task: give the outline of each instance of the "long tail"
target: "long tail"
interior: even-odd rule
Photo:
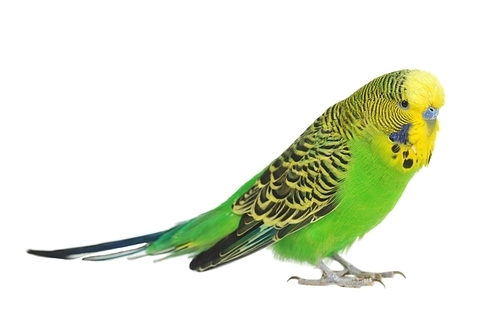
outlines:
[[[28,253],[33,255],[52,258],[65,259],[74,259],[83,257],[83,260],[88,260],[97,261],[108,260],[131,255],[143,251],[153,242],[166,233],[178,228],[178,226],[171,229],[163,231],[131,238],[92,245],[71,248],[48,251],[42,250],[27,250]],[[119,250],[108,254],[96,255],[93,254],[110,250]],[[131,249],[124,249],[135,245],[142,245]]]

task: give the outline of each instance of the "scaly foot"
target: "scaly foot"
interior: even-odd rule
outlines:
[[[333,271],[328,268],[323,262],[320,262],[318,266],[322,272],[322,277],[316,280],[314,279],[305,279],[295,276],[290,277],[288,281],[292,279],[297,280],[298,284],[304,285],[323,286],[335,284],[341,287],[355,288],[359,288],[365,286],[370,286],[374,284],[374,282],[380,282],[379,280],[368,278],[360,278],[353,276],[346,276],[346,272],[342,271]]]
[[[380,281],[384,278],[390,278],[394,277],[394,275],[398,274],[406,278],[406,277],[402,272],[398,271],[390,271],[377,273],[367,272],[361,270],[357,268],[337,254],[331,257],[345,268],[341,272],[345,273],[341,276],[347,275],[351,275],[360,278],[367,278]]]
[[[290,277],[288,281],[292,279],[297,280],[298,284],[320,286],[331,285],[333,284],[341,287],[358,288],[365,286],[372,286],[375,281],[385,286],[382,282],[382,278],[387,278],[392,277],[397,274],[401,274],[405,278],[404,274],[398,271],[393,271],[378,273],[365,272],[360,270],[348,262],[338,255],[334,255],[332,258],[343,266],[344,269],[340,271],[332,271],[321,261],[318,266],[322,272],[322,277],[319,279],[305,279],[295,276]]]

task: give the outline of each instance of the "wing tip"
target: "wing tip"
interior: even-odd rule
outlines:
[[[208,270],[215,267],[216,266],[212,265],[212,260],[208,261],[208,266],[207,264],[207,260],[203,260],[203,254],[206,252],[202,252],[196,256],[192,259],[189,265],[189,268],[194,271],[201,272]],[[200,259],[200,255],[202,256]],[[206,258],[206,253],[205,256]]]

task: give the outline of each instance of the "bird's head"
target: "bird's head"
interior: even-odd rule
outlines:
[[[411,132],[412,137],[408,138],[410,142],[417,142],[420,137],[431,136],[435,136],[438,129],[438,122],[437,118],[440,109],[444,104],[444,90],[437,78],[431,73],[417,70],[413,70],[408,72],[402,85],[401,94],[402,102],[398,102],[401,110],[407,113],[413,128]]]
[[[356,92],[358,99],[362,101],[362,117],[367,125],[377,129],[382,136],[380,144],[390,148],[391,158],[405,169],[414,170],[428,163],[434,147],[434,143],[439,126],[437,118],[440,109],[444,104],[444,90],[437,78],[431,73],[418,70],[401,70],[384,75],[374,80]]]

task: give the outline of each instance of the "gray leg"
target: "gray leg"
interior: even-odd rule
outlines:
[[[382,278],[387,278],[392,277],[396,274],[401,274],[404,278],[404,274],[398,271],[394,271],[378,273],[365,272],[360,270],[348,262],[338,255],[334,255],[332,258],[343,266],[343,270],[337,271],[330,270],[321,260],[317,267],[322,271],[322,275],[320,279],[305,279],[295,276],[290,277],[289,280],[293,279],[297,280],[298,284],[305,285],[323,286],[330,285],[337,285],[341,287],[358,288],[365,286],[372,286],[376,282],[380,283],[385,286],[382,282]]]
[[[380,282],[369,278],[359,278],[351,276],[343,276],[345,275],[344,271],[333,271],[328,268],[321,260],[317,267],[322,270],[322,277],[316,280],[312,279],[305,279],[294,276],[290,277],[289,280],[293,279],[297,280],[298,284],[304,285],[325,286],[334,284],[343,287],[355,288],[359,288],[365,286],[369,286],[373,285],[374,281]]]
[[[366,272],[359,269],[354,266],[341,257],[341,256],[337,254],[332,256],[333,259],[338,262],[344,267],[345,275],[351,275],[360,278],[369,278],[375,280],[381,281],[382,278],[391,278],[397,274],[401,275],[406,278],[402,272],[398,271],[390,271],[378,273]]]

